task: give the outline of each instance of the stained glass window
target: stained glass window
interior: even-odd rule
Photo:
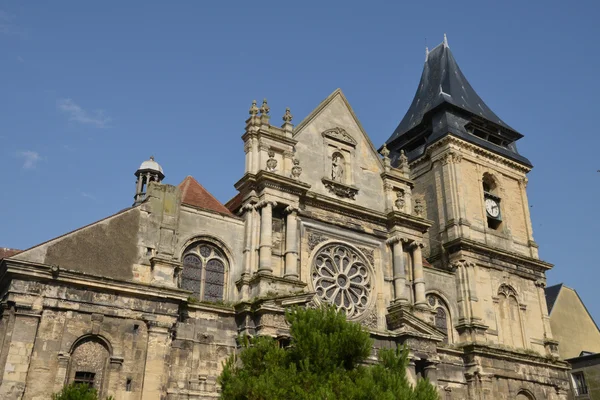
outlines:
[[[449,320],[448,312],[445,304],[442,299],[438,296],[434,294],[428,294],[427,297],[428,304],[433,308],[431,309],[435,312],[434,317],[434,326],[439,330],[445,335],[444,343],[449,343],[451,336],[451,325],[448,320]]]
[[[199,300],[209,301],[213,302],[223,300],[225,271],[226,260],[223,254],[218,248],[211,244],[207,243],[198,243],[187,249],[183,261],[183,268],[181,288],[192,291],[193,297]]]

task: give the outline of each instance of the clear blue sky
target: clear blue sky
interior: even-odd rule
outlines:
[[[563,282],[577,291],[600,324],[599,278],[600,164],[598,127],[600,8],[598,1],[548,1],[462,2],[445,0],[440,2],[319,1],[285,2],[150,1],[104,2],[62,1],[0,1],[0,168],[3,179],[0,213],[0,247],[26,248],[131,206],[135,180],[133,173],[142,161],[154,154],[165,170],[167,183],[177,184],[187,175],[193,175],[223,203],[235,194],[233,184],[242,176],[244,159],[241,136],[251,100],[268,98],[274,122],[289,105],[297,123],[336,88],[341,87],[376,146],[383,143],[397,125],[413,98],[421,73],[426,42],[431,48],[441,42],[445,31],[455,58],[477,92],[504,121],[525,135],[518,147],[535,165],[528,188],[535,235],[543,259],[557,265],[548,275],[549,284]]]

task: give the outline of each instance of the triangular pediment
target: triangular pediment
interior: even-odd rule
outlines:
[[[294,130],[293,138],[297,140],[296,149],[296,156],[304,167],[301,180],[311,185],[311,190],[317,194],[330,197],[336,200],[378,211],[384,211],[383,196],[383,183],[380,176],[384,169],[382,160],[341,90],[337,89],[318,105]]]
[[[405,308],[396,308],[392,307],[386,317],[387,321],[388,329],[396,334],[430,339],[436,341],[442,341],[445,339],[445,335],[437,329],[419,318]]]

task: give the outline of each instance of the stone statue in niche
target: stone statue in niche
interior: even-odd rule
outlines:
[[[344,159],[341,154],[336,152],[332,157],[332,167],[331,180],[338,182],[343,183],[344,169]]]

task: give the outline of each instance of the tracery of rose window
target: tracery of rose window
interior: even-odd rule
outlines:
[[[358,317],[366,310],[370,302],[372,285],[371,274],[366,262],[358,252],[347,246],[340,244],[330,244],[323,247],[314,258],[312,278],[316,294],[321,301],[335,305],[339,310],[343,310],[349,318]]]

